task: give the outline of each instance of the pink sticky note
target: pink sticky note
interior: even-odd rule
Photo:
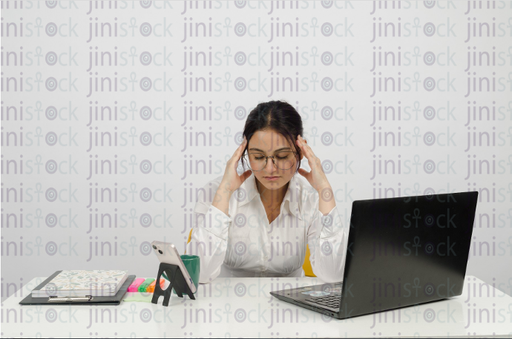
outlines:
[[[138,287],[146,280],[143,278],[136,278],[130,286],[128,287],[127,292],[138,292]]]

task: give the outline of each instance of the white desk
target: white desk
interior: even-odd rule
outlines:
[[[297,287],[320,283],[316,278],[217,278],[212,284],[200,285],[196,301],[172,295],[169,307],[162,307],[163,296],[159,300],[159,305],[151,304],[149,294],[143,302],[124,301],[118,306],[84,305],[62,305],[20,306],[19,301],[46,278],[35,278],[24,287],[22,296],[11,296],[2,305],[2,337],[140,337],[271,337],[411,337],[496,336],[512,338],[512,298],[475,277],[467,275],[462,296],[447,300],[344,320],[338,320],[273,298],[268,291],[281,289],[287,283]],[[133,299],[135,293],[128,293],[125,300]]]

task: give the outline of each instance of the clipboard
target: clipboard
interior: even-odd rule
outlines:
[[[32,297],[32,293],[19,302],[20,305],[78,305],[92,304],[115,305],[119,305],[127,290],[135,278],[135,275],[129,275],[118,291],[115,296],[94,296],[72,297]],[[41,289],[63,270],[57,271],[40,284],[34,289]]]

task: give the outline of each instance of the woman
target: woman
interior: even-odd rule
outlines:
[[[243,132],[243,141],[228,162],[223,176],[215,179],[204,187],[204,192],[216,192],[212,202],[205,198],[196,202],[191,239],[186,248],[186,253],[200,255],[200,283],[209,283],[222,272],[222,276],[264,276],[297,277],[304,276],[303,266],[307,243],[310,249],[310,260],[314,274],[325,282],[337,282],[343,279],[348,228],[343,226],[335,202],[332,189],[318,159],[302,136],[303,130],[301,117],[293,107],[286,102],[270,101],[259,105],[249,113]],[[304,155],[308,159],[311,173],[299,167]],[[237,169],[239,160],[250,169],[239,175]]]

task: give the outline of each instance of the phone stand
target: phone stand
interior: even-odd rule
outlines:
[[[160,296],[164,295],[163,306],[168,306],[172,291],[173,287],[179,297],[182,298],[183,294],[187,294],[189,298],[195,300],[195,296],[190,289],[183,275],[179,266],[171,264],[164,263],[160,263],[159,269],[157,277],[156,283],[151,303],[157,304]],[[160,286],[160,280],[163,272],[165,272],[170,281],[170,284],[167,289],[163,291]]]

